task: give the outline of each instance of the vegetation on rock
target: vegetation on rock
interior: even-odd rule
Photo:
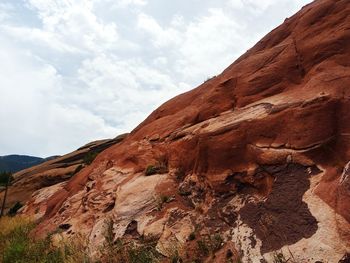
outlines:
[[[90,165],[94,160],[98,154],[97,152],[89,152],[85,155],[83,160],[86,165]]]
[[[146,169],[145,170],[145,175],[148,176],[156,174],[161,174],[168,173],[168,161],[167,156],[164,155],[157,158],[158,159],[156,164],[148,165]]]

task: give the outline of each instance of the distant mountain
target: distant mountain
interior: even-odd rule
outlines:
[[[0,156],[0,172],[2,171],[15,172],[34,166],[42,163],[49,160],[56,158],[58,156],[54,156],[46,158],[35,157],[31,156],[21,155],[8,155],[6,156]]]

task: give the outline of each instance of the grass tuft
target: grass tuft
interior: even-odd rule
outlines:
[[[51,235],[48,235],[46,238],[38,240],[31,237],[30,232],[34,229],[35,225],[31,219],[23,216],[15,216],[13,217],[4,217],[0,219],[0,262],[5,263],[38,263],[36,262],[45,263],[61,263],[65,262],[69,263],[78,262],[89,262],[88,258],[83,247],[82,243],[77,242],[78,238],[74,241],[76,242],[63,241],[58,246],[54,246],[51,241]]]

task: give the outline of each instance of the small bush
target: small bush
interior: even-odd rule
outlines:
[[[155,165],[151,165],[147,166],[146,170],[145,171],[145,175],[148,176],[156,174],[161,174],[166,173],[168,172],[168,168],[164,165],[162,164],[159,164]]]
[[[183,261],[179,254],[178,250],[176,250],[170,258],[170,262],[173,263],[182,263]]]
[[[211,237],[211,247],[212,251],[216,252],[218,250],[221,248],[224,241],[220,234],[215,234],[215,235]]]
[[[157,253],[154,247],[151,247],[143,245],[135,245],[130,247],[129,248],[129,262],[132,263],[149,263],[156,262],[158,257]]]
[[[220,249],[221,249],[224,241],[222,237],[218,234],[213,234],[215,235],[208,235],[203,237],[199,240],[197,240],[197,248],[199,256],[206,257],[210,255],[208,254],[213,254]]]
[[[153,165],[149,165],[146,169],[145,171],[145,175],[148,176],[156,174],[158,170],[156,166]]]
[[[169,196],[165,195],[161,195],[160,198],[161,202],[164,203],[168,203],[173,199]]]
[[[203,256],[208,256],[209,254],[209,248],[207,243],[206,240],[202,239],[198,240],[197,241],[197,246],[199,253]]]
[[[145,175],[148,176],[156,174],[160,174],[167,173],[168,171],[168,158],[166,155],[162,155],[157,158],[157,162],[156,164],[148,165],[146,169],[145,170]]]
[[[130,240],[120,239],[114,240],[113,225],[112,220],[108,220],[106,225],[104,234],[105,238],[105,242],[100,252],[101,254],[101,261],[115,263],[113,262],[134,263],[156,263],[160,257],[159,253],[156,250],[157,239],[151,236],[147,237],[142,236],[137,243]]]
[[[86,165],[90,165],[94,160],[97,157],[98,153],[96,152],[89,152],[85,155],[83,160]]]
[[[174,197],[173,197],[166,195],[160,195],[157,199],[157,208],[159,212],[163,207],[164,204],[169,203],[174,200]]]
[[[272,256],[274,257],[273,259],[273,263],[286,263],[290,260],[288,258],[287,260],[282,252],[274,252],[276,253]]]

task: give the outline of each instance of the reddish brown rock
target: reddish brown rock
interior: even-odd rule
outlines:
[[[123,237],[132,223],[134,238],[144,235],[155,235],[159,237],[157,248],[163,255],[169,255],[169,247],[176,247],[180,252],[185,248],[191,251],[193,243],[185,237],[196,228],[196,240],[217,234],[221,236],[224,248],[233,243],[232,257],[241,256],[244,262],[266,260],[272,260],[277,250],[299,262],[339,262],[350,251],[350,191],[349,187],[350,129],[350,2],[346,0],[317,0],[300,11],[266,36],[219,75],[191,91],[175,97],[157,109],[122,142],[111,147],[98,156],[92,164],[69,180],[65,185],[51,191],[44,189],[33,196],[25,211],[35,211],[35,204],[44,191],[51,193],[49,198],[38,203],[46,212],[36,234],[45,234],[64,224],[71,226],[67,235],[80,232],[88,236],[92,251],[104,238],[103,233],[107,218],[112,221],[115,238]],[[144,173],[150,165],[165,173]],[[227,252],[214,252],[221,257]]]
[[[68,180],[78,172],[88,165],[86,162],[90,162],[94,157],[94,155],[99,153],[124,139],[126,134],[118,136],[114,139],[110,139],[95,141],[87,144],[73,152],[56,158],[39,165],[18,172],[13,175],[14,179],[10,187],[9,188],[6,203],[6,209],[11,208],[17,201],[23,204],[29,200],[34,192],[40,189],[56,185],[56,184],[60,185]],[[3,200],[4,191],[0,193],[0,200]],[[52,189],[56,189],[54,186]]]

